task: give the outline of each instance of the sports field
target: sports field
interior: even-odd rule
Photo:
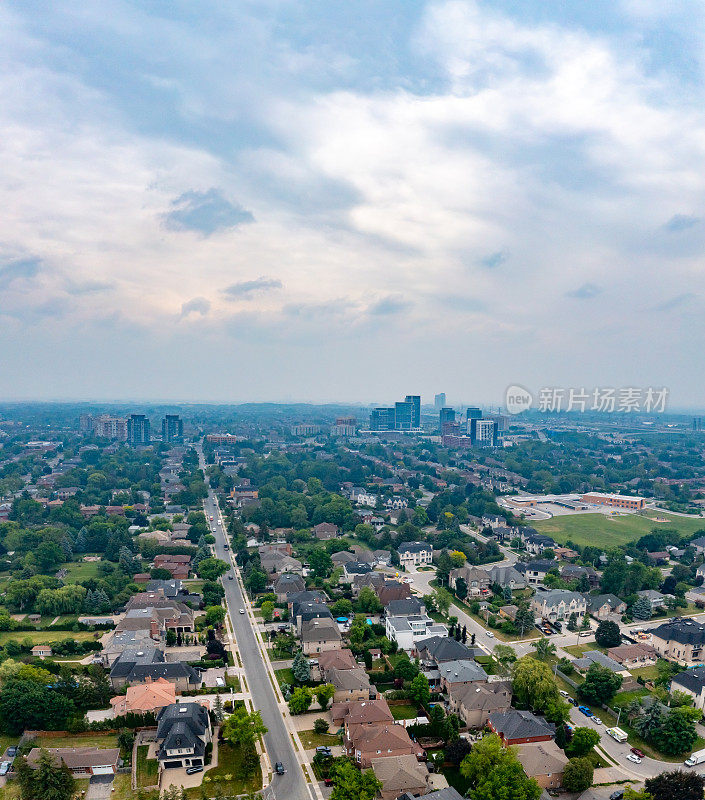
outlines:
[[[556,516],[548,520],[536,521],[530,523],[540,532],[552,536],[557,543],[562,544],[569,540],[581,546],[591,545],[605,549],[633,541],[648,533],[655,528],[677,530],[683,537],[701,530],[705,536],[705,519],[684,517],[650,511],[645,515],[628,514],[611,516],[598,513],[592,514],[569,514]]]

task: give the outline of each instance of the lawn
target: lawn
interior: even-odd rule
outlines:
[[[280,686],[284,684],[288,684],[291,686],[295,686],[296,682],[291,668],[282,668],[274,671]]]
[[[639,676],[646,681],[655,680],[659,675],[659,671],[657,665],[647,666],[648,667],[635,668],[630,670],[632,675],[636,680]]]
[[[42,736],[41,733],[35,740],[36,747],[51,748],[70,748],[93,747],[105,749],[106,748],[118,748],[117,734],[110,734],[102,735],[95,733],[86,733],[70,734],[59,736]]]
[[[64,582],[73,582],[99,578],[101,575],[100,568],[101,562],[71,562],[63,564],[61,569],[66,569],[68,573],[64,579]]]
[[[397,705],[391,705],[390,710],[395,720],[415,719],[418,715],[418,710],[414,705],[408,704],[401,704]]]
[[[247,775],[243,767],[243,758],[244,754],[242,748],[234,748],[231,744],[220,742],[218,748],[218,766],[206,771],[202,787],[197,787],[187,790],[187,796],[193,800],[201,800],[204,788],[208,796],[221,796],[233,797],[244,794],[252,794],[262,789],[262,777],[259,762],[252,773]]]
[[[605,649],[598,645],[594,640],[590,642],[575,645],[565,646],[561,648],[575,657],[579,658],[583,656],[585,652],[597,650],[597,651],[606,652]]]
[[[309,730],[299,731],[299,736],[303,746],[307,750],[320,746],[334,746],[340,744],[340,737],[335,733],[319,734],[315,733],[313,729]]]
[[[548,520],[534,521],[533,526],[541,533],[552,536],[560,545],[569,540],[580,546],[590,545],[602,548],[616,547],[635,540],[657,528],[661,528],[678,531],[683,537],[705,529],[705,520],[701,518],[692,519],[670,515],[663,512],[649,512],[645,515],[627,514],[612,516],[598,513],[590,514],[559,515]]]
[[[86,631],[72,632],[74,631],[64,631],[48,628],[50,629],[39,631],[6,631],[0,632],[0,646],[4,646],[9,641],[15,641],[21,643],[28,639],[32,645],[62,641],[66,639],[73,639],[77,641],[97,640],[94,632]]]
[[[157,759],[148,759],[147,756],[149,749],[149,745],[141,745],[137,747],[137,763],[136,767],[137,773],[137,783],[138,787],[143,787],[154,786],[158,784],[158,776],[159,772]]]

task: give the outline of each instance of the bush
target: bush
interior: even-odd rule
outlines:
[[[324,734],[328,732],[329,728],[329,724],[324,718],[319,718],[314,721],[314,732],[318,734]]]

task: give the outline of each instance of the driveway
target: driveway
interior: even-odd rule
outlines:
[[[85,800],[107,800],[110,798],[113,786],[114,775],[107,776],[95,776],[91,777],[88,788],[85,795]]]

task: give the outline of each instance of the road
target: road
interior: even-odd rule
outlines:
[[[268,731],[264,738],[265,747],[272,766],[280,760],[286,767],[287,771],[283,776],[273,775],[272,788],[277,800],[312,800],[312,795],[297,757],[268,674],[252,625],[249,613],[240,614],[239,610],[246,607],[239,581],[235,579],[231,580],[226,577],[222,582],[225,592],[225,597],[254,708],[260,712]],[[230,552],[225,550],[225,534],[223,525],[216,525],[215,555],[230,564]],[[213,516],[215,520],[222,520],[215,495],[211,489],[204,505],[208,517]]]

